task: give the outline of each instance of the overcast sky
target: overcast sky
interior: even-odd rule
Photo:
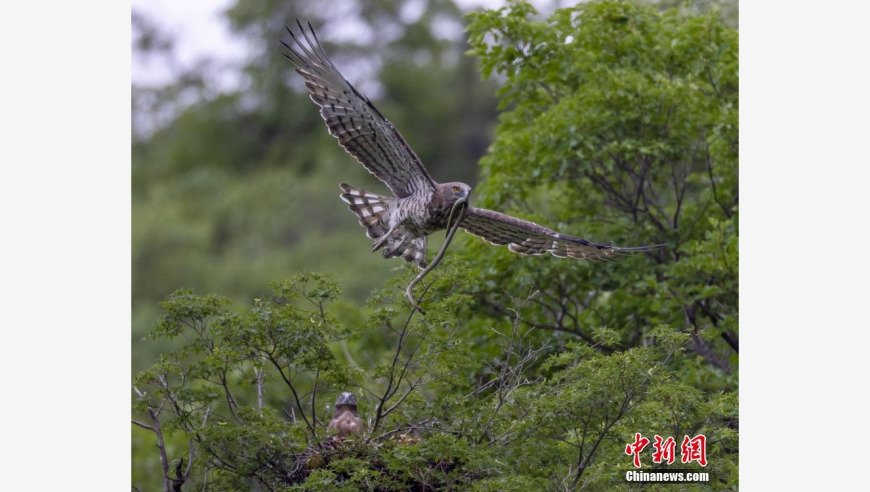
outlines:
[[[242,59],[246,51],[244,43],[231,35],[227,23],[221,13],[235,3],[235,0],[187,0],[183,1],[165,0],[132,0],[132,9],[145,15],[149,20],[154,22],[174,39],[174,52],[178,62],[185,67],[191,66],[199,59],[206,57],[229,61]],[[134,53],[131,69],[131,75],[133,83],[149,85],[167,83],[172,75],[167,65],[138,57]]]
[[[132,9],[145,15],[150,21],[154,22],[174,39],[174,56],[181,67],[190,67],[202,58],[210,58],[218,61],[231,63],[243,59],[247,50],[243,41],[231,35],[228,25],[222,13],[237,2],[235,0],[132,0]],[[131,70],[132,83],[150,85],[161,85],[170,81],[173,75],[167,64],[158,60],[147,60],[133,55]],[[464,10],[469,11],[479,6],[492,8],[507,5],[507,0],[454,0]],[[222,74],[223,84],[230,85],[237,83],[238,79],[230,74]],[[551,4],[553,0],[531,0],[534,5]],[[412,4],[405,10],[413,10]]]

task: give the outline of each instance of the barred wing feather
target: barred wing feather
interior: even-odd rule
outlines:
[[[564,235],[535,223],[516,218],[502,213],[473,207],[469,207],[468,211],[460,226],[470,233],[497,245],[507,245],[511,251],[528,255],[540,255],[548,252],[557,257],[579,258],[600,261],[605,261],[621,252],[650,251],[660,246],[626,248],[614,246],[610,243],[602,244],[591,242],[581,238]]]
[[[434,182],[417,156],[391,122],[384,117],[366,97],[355,89],[338,71],[320,44],[312,27],[308,24],[309,34],[297,20],[301,35],[287,28],[296,46],[281,42],[289,52],[284,54],[295,66],[298,73],[302,75],[312,100],[321,108],[320,112],[327,125],[330,134],[338,139],[340,145],[370,172],[387,185],[394,195],[401,198],[434,189]]]

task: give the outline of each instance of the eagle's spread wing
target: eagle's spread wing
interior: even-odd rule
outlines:
[[[615,247],[612,243],[602,244],[594,243],[578,237],[564,235],[535,223],[516,218],[502,213],[470,206],[460,226],[470,233],[483,238],[497,245],[507,245],[511,251],[528,255],[539,255],[548,252],[558,257],[582,258],[592,260],[605,260],[621,252],[644,251],[651,250],[659,246],[631,248]]]
[[[303,76],[312,100],[321,107],[320,112],[328,127],[330,134],[338,139],[341,146],[354,157],[370,172],[386,184],[397,197],[403,198],[427,189],[434,189],[434,182],[417,156],[391,122],[384,117],[367,98],[355,89],[337,70],[320,44],[309,23],[310,36],[297,20],[301,34],[297,35],[287,28],[297,47],[281,42],[290,52],[283,54],[294,63],[297,72]]]

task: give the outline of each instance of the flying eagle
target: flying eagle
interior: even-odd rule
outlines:
[[[319,107],[331,135],[337,138],[341,146],[390,189],[394,197],[368,192],[341,182],[341,198],[357,216],[368,237],[374,240],[373,251],[382,250],[385,258],[400,256],[424,269],[427,263],[427,235],[446,228],[455,201],[469,199],[471,186],[459,182],[435,183],[418,157],[392,123],[379,112],[367,97],[354,88],[340,73],[321,46],[312,27],[308,23],[308,32],[297,22],[301,34],[296,34],[287,26],[296,47],[281,41],[288,52],[283,53],[295,66],[296,71],[303,77],[311,98]],[[577,237],[565,235],[535,223],[490,210],[468,206],[459,227],[496,245],[507,245],[511,251],[528,255],[539,255],[548,252],[558,257],[604,260],[620,252],[647,251],[657,246],[628,248],[596,243]]]
[[[363,432],[363,423],[357,412],[357,403],[354,395],[349,392],[343,392],[337,398],[335,405],[335,411],[332,419],[328,425],[327,431],[337,431],[336,437],[342,438],[350,435],[357,436]]]

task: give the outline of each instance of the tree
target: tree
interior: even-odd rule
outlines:
[[[620,245],[666,244],[658,251],[600,264],[547,257],[523,257],[473,238],[454,243],[444,261],[415,291],[426,309],[425,316],[412,309],[403,291],[417,271],[403,265],[363,308],[345,300],[334,281],[316,274],[302,274],[274,285],[272,294],[256,295],[246,308],[221,297],[178,290],[163,303],[161,318],[151,335],[167,348],[158,362],[135,378],[135,421],[157,448],[166,491],[180,483],[187,490],[527,490],[628,489],[622,472],[632,463],[624,449],[638,431],[648,436],[706,436],[708,465],[714,488],[732,488],[738,485],[738,344],[737,33],[713,13],[656,9],[641,3],[607,0],[561,9],[542,21],[526,2],[469,16],[470,45],[485,75],[499,73],[506,80],[499,94],[503,111],[495,141],[481,164],[484,176],[475,193],[476,204],[505,210],[591,240],[612,238]],[[355,392],[367,434],[337,442],[325,433],[330,405],[341,391]]]
[[[526,282],[541,293],[535,309],[525,313],[528,326],[577,337],[605,352],[647,343],[646,327],[661,323],[685,327],[693,338],[693,349],[707,364],[698,368],[728,375],[736,366],[728,359],[737,353],[737,236],[738,202],[737,161],[737,34],[712,15],[698,16],[672,9],[663,13],[628,2],[595,2],[557,11],[547,22],[531,21],[532,7],[521,2],[508,9],[472,15],[471,42],[485,75],[497,70],[508,78],[500,93],[504,109],[495,142],[481,164],[486,179],[476,193],[485,206],[508,208],[563,231],[589,238],[613,238],[619,244],[666,244],[662,250],[595,269],[584,263],[555,262],[548,258],[519,263],[507,251],[479,262],[480,290],[489,314],[504,314],[510,295]],[[616,330],[613,343],[599,343],[591,330],[594,326]],[[472,250],[485,248],[479,243],[471,243]]]
[[[480,490],[513,490],[526,485],[575,487],[601,447],[613,446],[605,439],[628,419],[650,419],[664,397],[681,401],[673,415],[711,418],[710,407],[671,379],[667,366],[681,352],[686,336],[662,326],[652,331],[659,343],[607,356],[576,343],[548,356],[550,345],[532,346],[517,319],[504,334],[492,329],[504,352],[497,360],[483,361],[460,335],[470,305],[467,271],[452,260],[425,287],[428,314],[422,318],[410,306],[401,287],[415,273],[410,268],[370,301],[376,306],[365,326],[385,330],[393,346],[387,353],[369,354],[377,363],[358,363],[346,353],[344,361],[334,343],[360,334],[340,324],[330,308],[339,293],[333,281],[308,273],[277,284],[270,299],[256,299],[243,313],[234,312],[225,298],[179,290],[162,303],[164,314],[152,337],[185,340],[178,349],[164,354],[156,365],[137,376],[135,409],[147,419],[134,419],[134,424],[156,435],[165,490],[198,489],[280,489],[299,486],[307,490],[436,490],[474,487]],[[362,395],[361,413],[368,423],[365,437],[339,441],[328,434],[325,404],[348,387]],[[734,404],[728,396],[715,400],[728,412]],[[706,430],[711,438],[725,428]],[[174,438],[174,454],[167,443]]]

